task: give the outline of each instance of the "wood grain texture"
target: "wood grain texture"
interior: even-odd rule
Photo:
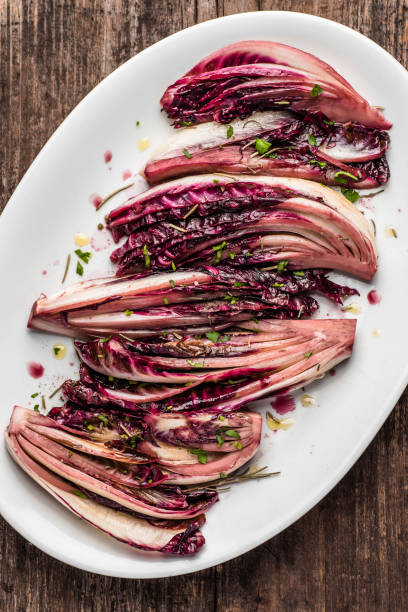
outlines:
[[[408,395],[407,391],[375,440],[350,472],[322,502],[289,529],[246,555],[217,567],[185,577],[145,581],[106,578],[76,570],[50,558],[28,543],[3,521],[0,526],[2,563],[0,581],[0,609],[12,612],[83,611],[166,612],[180,610],[230,612],[264,611],[283,612],[399,612],[406,609],[408,598],[407,575],[407,487],[404,481],[407,463],[407,415]],[[66,115],[104,76],[141,49],[180,29],[217,16],[250,10],[290,10],[320,15],[353,27],[376,41],[407,67],[408,3],[404,0],[167,0],[0,0],[0,124],[1,210],[37,153]],[[237,537],[232,528],[231,538]]]

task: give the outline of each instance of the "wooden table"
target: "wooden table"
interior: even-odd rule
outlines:
[[[83,572],[52,559],[27,542],[2,520],[1,527],[2,566],[0,584],[0,610],[15,611],[154,611],[167,612],[171,610],[243,612],[262,611],[284,612],[334,611],[400,612],[407,607],[407,500],[404,473],[407,463],[407,412],[408,396],[406,392],[373,443],[345,478],[319,505],[286,531],[246,555],[217,567],[188,576],[148,581],[113,579]],[[407,25],[408,5],[406,0],[259,0],[0,0],[1,155],[2,183],[0,211],[5,204],[31,162],[65,116],[101,79],[138,51],[170,34],[195,23],[226,14],[255,10],[278,9],[314,13],[351,26],[379,43],[401,62],[407,66]]]

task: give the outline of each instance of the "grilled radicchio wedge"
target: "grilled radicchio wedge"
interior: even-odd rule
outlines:
[[[35,433],[27,428],[25,421],[29,419],[31,412],[15,406],[9,427],[5,434],[6,445],[11,455],[18,465],[34,480],[61,503],[80,518],[114,538],[133,547],[148,551],[155,551],[171,554],[191,554],[197,552],[204,543],[204,538],[199,528],[205,521],[204,515],[199,515],[194,519],[166,521],[143,517],[114,502],[100,503],[105,499],[94,493],[88,493],[65,475],[65,467],[69,468],[71,451],[63,446],[54,444],[50,450],[48,446],[51,442],[42,436],[40,441]],[[46,466],[57,451],[64,454],[64,459],[60,461],[59,469],[55,470]],[[40,449],[35,443],[46,444]],[[40,460],[37,455],[37,451],[42,453]]]
[[[213,174],[183,178],[163,184],[133,198],[110,213],[107,224],[115,240],[124,235],[129,236],[126,242],[112,253],[111,259],[119,265],[118,276],[127,272],[145,273],[154,270],[196,265],[200,263],[217,264],[226,260],[232,266],[276,264],[284,259],[290,269],[315,268],[334,268],[367,280],[371,279],[377,268],[374,238],[367,220],[344,196],[320,184],[299,179],[267,177],[223,176]]]
[[[206,57],[175,83],[168,88],[161,99],[162,106],[177,127],[214,120],[223,123],[228,123],[237,117],[246,118],[255,110],[280,109],[284,108],[303,113],[322,113],[331,120],[342,123],[352,121],[375,129],[389,129],[391,125],[378,109],[374,108],[352,88],[350,84],[330,66],[313,55],[283,44],[263,41],[242,41],[223,48]]]
[[[81,368],[81,382],[67,381],[62,389],[70,401],[101,407],[109,405],[134,411],[142,410],[154,413],[162,411],[210,410],[218,412],[236,410],[249,402],[283,389],[292,390],[312,382],[351,354],[355,331],[355,320],[339,320],[318,320],[284,321],[264,320],[239,324],[240,329],[224,335],[213,332],[202,338],[195,336],[174,337],[150,342],[128,341],[119,337],[75,343],[79,356],[89,368]],[[163,400],[162,387],[157,383],[164,383],[169,396]]]
[[[217,171],[241,174],[252,173],[308,179],[327,184],[358,188],[372,188],[386,183],[389,177],[389,168],[384,156],[389,143],[389,135],[383,131],[373,130],[357,124],[344,125],[327,121],[317,115],[314,120],[302,121],[300,117],[286,111],[255,112],[249,120],[234,119],[227,127],[214,122],[201,124],[177,131],[154,152],[144,171],[146,179],[152,184],[180,176]]]
[[[81,338],[92,336],[106,337],[113,333],[121,333],[131,338],[158,336],[164,333],[200,334],[223,329],[249,319],[270,317],[282,319],[295,318],[312,314],[318,307],[317,301],[307,293],[317,290],[336,302],[341,302],[343,296],[355,294],[355,290],[332,283],[321,271],[311,270],[297,272],[279,271],[275,269],[263,271],[255,268],[238,270],[225,266],[208,266],[202,271],[180,271],[141,278],[127,277],[119,279],[112,277],[79,283],[53,296],[39,298],[33,306],[28,323],[29,327]]]

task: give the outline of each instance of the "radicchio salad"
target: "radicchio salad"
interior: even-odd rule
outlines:
[[[328,275],[333,269],[368,282],[377,271],[377,252],[372,228],[353,203],[360,197],[356,189],[381,187],[390,178],[386,155],[391,124],[327,63],[308,53],[283,44],[264,41],[241,41],[221,49],[203,59],[165,91],[160,102],[176,132],[153,153],[143,172],[151,188],[107,213],[106,224],[115,242],[123,241],[111,254],[117,275],[83,281],[49,296],[41,295],[31,309],[28,328],[72,337],[80,362],[79,379],[68,379],[60,386],[64,403],[42,412],[15,405],[5,437],[10,455],[27,474],[74,514],[115,539],[141,550],[180,555],[194,554],[204,545],[205,514],[230,484],[273,476],[266,468],[248,465],[261,445],[262,416],[251,403],[260,398],[281,396],[317,380],[352,354],[357,320],[314,318],[322,295],[341,307],[344,298],[358,293],[355,288],[333,282]],[[283,422],[267,413],[270,429],[286,429]],[[87,254],[77,253],[85,263]]]

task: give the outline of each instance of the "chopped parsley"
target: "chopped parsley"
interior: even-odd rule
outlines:
[[[323,90],[319,85],[315,84],[312,89],[310,93],[310,96],[314,98],[320,95],[323,91]]]
[[[167,305],[169,304],[169,302],[168,298],[164,297],[163,300],[164,304]]]
[[[303,276],[301,277],[305,276],[305,272],[303,271],[293,271],[293,275],[298,276]]]
[[[208,339],[214,343],[216,343],[217,342],[220,335],[217,331],[212,331],[214,332],[209,332],[205,334]]]
[[[216,264],[220,262],[221,260],[222,255],[222,251],[224,250],[227,245],[226,241],[224,241],[219,245],[217,245],[212,247],[215,252],[216,252],[216,256],[214,262]]]
[[[356,202],[360,197],[359,193],[353,189],[350,189],[343,187],[341,189],[342,194],[352,203]]]
[[[176,266],[173,260],[171,263],[171,267],[173,271],[176,271]]]
[[[81,276],[83,275],[84,269],[79,260],[77,263],[76,269],[76,273]]]
[[[104,425],[108,425],[109,422],[106,416],[101,414],[99,414],[97,415],[100,421],[104,423]]]
[[[323,119],[323,123],[324,123],[329,126],[334,125],[334,121],[332,120]]]
[[[31,398],[34,398],[38,396],[39,394],[39,392],[34,392],[36,393],[31,394]]]
[[[201,364],[193,361],[189,359],[186,359],[187,363],[191,366],[193,367],[200,368],[204,367],[204,364]]]
[[[221,434],[217,432],[215,435],[216,436],[217,444],[218,447],[222,446],[222,445],[225,441],[225,439]]]
[[[145,267],[150,269],[151,263],[150,255],[148,251],[147,245],[144,245],[143,248],[143,253],[145,261]]]
[[[313,134],[309,133],[308,132],[307,138],[309,145],[314,146],[316,146],[317,142],[315,136]]]
[[[245,284],[246,283],[242,282],[235,281],[233,284],[234,287],[238,287],[239,288],[245,285]]]
[[[85,252],[80,249],[77,249],[73,252],[86,264],[88,264],[91,256],[91,252]]]
[[[226,133],[227,138],[231,138],[233,136],[234,130],[232,125],[228,125],[227,128],[227,135]]]
[[[235,430],[233,429],[229,429],[224,432],[226,436],[231,437],[237,440],[241,439],[241,437],[239,433]]]
[[[255,143],[255,147],[257,151],[260,155],[262,155],[268,152],[271,147],[271,144],[267,141],[263,139],[256,139]]]
[[[207,462],[207,452],[202,449],[189,449],[189,452],[194,455],[196,455],[199,462],[203,464],[206,464]]]
[[[175,284],[174,280],[170,279],[169,281],[170,287],[174,289],[175,285]]]
[[[277,265],[277,272],[280,273],[287,270],[288,260],[281,260]]]
[[[337,171],[334,176],[334,180],[338,183],[345,183],[348,181],[344,178],[341,177],[345,176],[343,177],[348,177],[356,181],[358,180],[358,177],[348,172],[344,171]]]
[[[284,283],[274,282],[273,287],[283,287],[284,285]]]
[[[35,404],[33,408],[35,410],[33,411],[39,412],[39,404]]]
[[[323,169],[324,168],[327,166],[327,162],[323,162],[318,160],[312,160],[311,159],[310,164],[315,164],[319,165],[319,167]]]
[[[310,358],[312,356],[313,352],[314,351],[309,351],[311,352],[306,352],[304,355],[305,358]]]
[[[71,494],[72,493],[76,495],[81,498],[88,499],[88,497],[84,492],[77,490],[71,490]]]
[[[183,127],[188,127],[192,125],[192,121],[184,121],[184,120],[180,122],[180,125]]]
[[[193,158],[192,157],[191,153],[185,148],[183,151],[184,156],[189,159]]]
[[[126,309],[124,312],[125,315],[127,316],[131,316],[133,313],[133,311],[129,309]]]

